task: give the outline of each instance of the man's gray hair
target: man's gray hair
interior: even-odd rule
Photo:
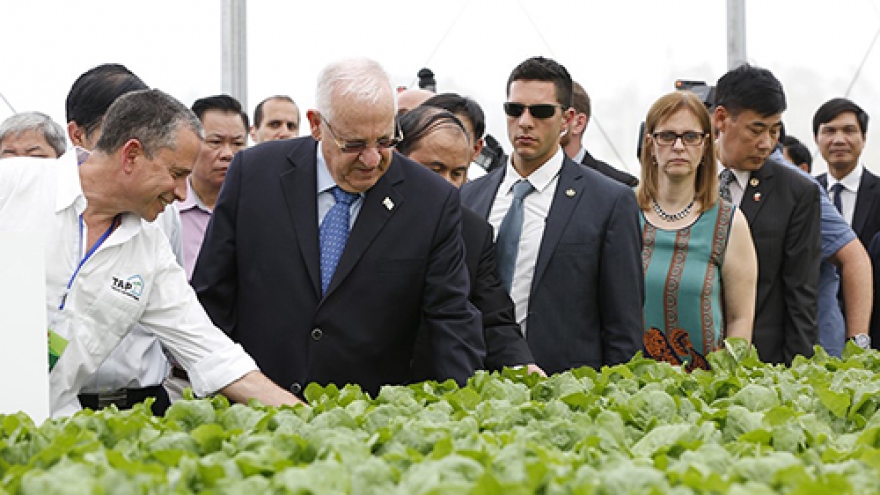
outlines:
[[[375,105],[381,102],[384,97],[390,96],[394,106],[394,115],[397,111],[397,105],[389,75],[378,62],[364,58],[355,58],[334,62],[327,66],[319,73],[315,100],[317,109],[328,121],[333,120],[333,110],[332,102],[334,97],[352,97],[359,104],[368,105]]]
[[[53,148],[57,156],[61,156],[66,150],[66,141],[64,129],[47,115],[43,113],[34,111],[18,113],[8,118],[0,124],[0,142],[10,136],[17,136],[27,131],[35,131],[43,135],[48,144]]]
[[[151,159],[160,149],[175,149],[178,130],[182,127],[188,128],[203,139],[202,124],[191,110],[174,98],[160,90],[150,89],[131,92],[119,97],[109,108],[104,118],[102,133],[96,145],[96,150],[109,154],[115,152],[130,139],[137,139],[143,147],[145,155]]]

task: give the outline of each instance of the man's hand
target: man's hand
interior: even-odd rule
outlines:
[[[537,365],[533,363],[531,363],[526,366],[527,371],[531,374],[535,373],[543,377],[547,377],[547,374]]]
[[[299,404],[307,405],[295,396],[277,385],[273,382],[260,371],[252,371],[242,377],[219,391],[226,397],[233,401],[246,404],[251,399],[255,399],[268,406],[294,405]]]

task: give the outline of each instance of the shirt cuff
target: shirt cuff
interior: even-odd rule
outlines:
[[[239,344],[232,344],[207,356],[188,369],[187,369],[194,393],[198,396],[205,396],[219,391],[248,373],[259,369],[253,359],[243,349]]]

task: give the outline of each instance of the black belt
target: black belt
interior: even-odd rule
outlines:
[[[154,415],[162,415],[170,404],[170,400],[166,391],[161,385],[151,386],[152,387],[123,389],[115,391],[98,393],[94,394],[90,393],[83,393],[78,396],[80,403],[83,408],[89,408],[95,410],[101,409],[115,404],[118,409],[130,409],[136,404],[142,402],[151,396],[156,399],[152,407]]]

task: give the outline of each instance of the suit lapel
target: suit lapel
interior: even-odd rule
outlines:
[[[483,219],[488,219],[490,214],[493,203],[501,183],[505,176],[506,167],[502,167],[498,173],[490,173],[477,187],[481,188],[472,196],[474,200],[468,204],[469,208],[480,215]]]
[[[767,197],[771,194],[774,186],[774,168],[776,165],[768,159],[759,170],[752,171],[750,175],[749,180],[740,203],[740,207],[743,213],[750,222],[758,215],[766,201]]]
[[[320,281],[320,253],[317,224],[317,171],[316,148],[317,142],[313,140],[303,140],[300,144],[292,150],[288,157],[293,168],[281,174],[280,181],[289,214],[292,220],[296,238],[316,294],[320,297],[321,288]]]
[[[360,210],[356,219],[340,260],[327,291],[327,295],[331,294],[350,273],[372,242],[396,211],[403,205],[405,198],[401,190],[404,183],[403,162],[393,153],[393,158],[388,170],[372,188],[367,191]]]
[[[853,215],[852,228],[856,233],[860,233],[864,228],[867,221],[869,212],[873,211],[873,203],[878,192],[876,188],[878,182],[877,177],[872,174],[864,168],[856,198],[856,202]]]
[[[568,158],[565,158],[562,166],[553,200],[546,220],[546,224],[539,251],[531,290],[537,287],[560,240],[564,231],[570,220],[582,195],[586,183],[583,173],[577,164]]]

